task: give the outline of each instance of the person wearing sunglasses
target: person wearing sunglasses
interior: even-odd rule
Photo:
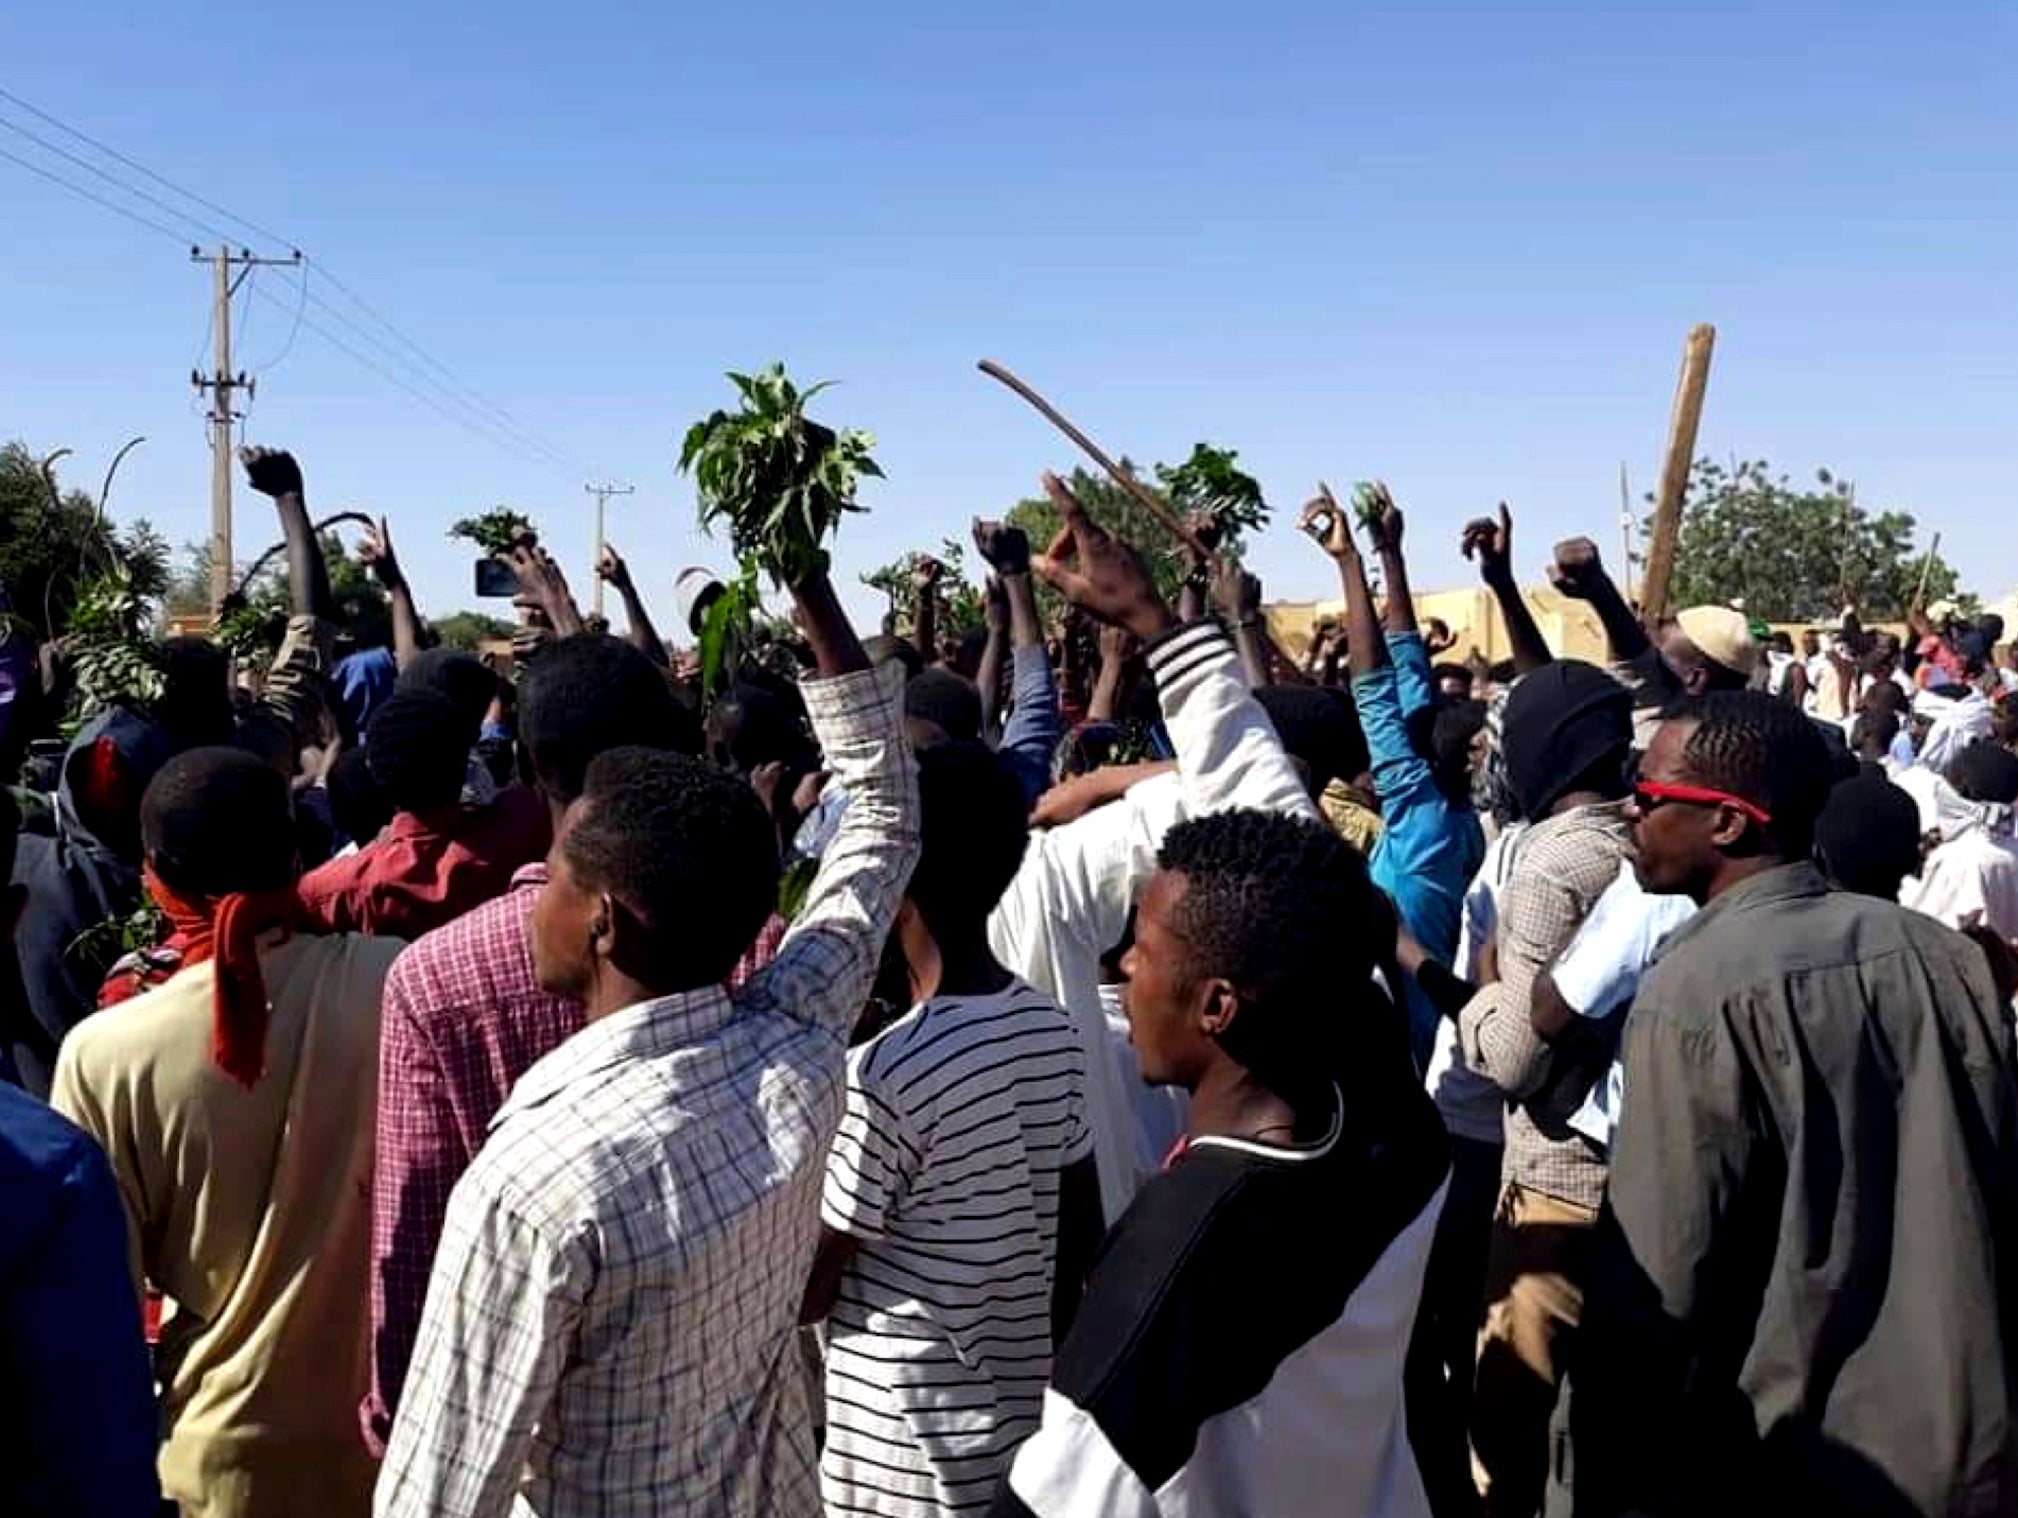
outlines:
[[[1792,705],[1759,692],[1718,693],[1661,725],[1641,764],[1630,809],[1644,888],[1691,897],[1704,909],[1666,940],[1640,984],[1624,1037],[1625,1098],[1614,1138],[1607,1203],[1598,1225],[1570,1410],[1578,1518],[1627,1512],[2018,1512],[2018,1299],[2018,1080],[2011,1025],[1980,949],[1959,935],[1895,904],[1832,888],[1809,858],[1832,774],[1818,729]]]

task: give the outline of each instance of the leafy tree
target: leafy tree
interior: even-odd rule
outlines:
[[[985,604],[982,591],[967,578],[964,546],[951,537],[943,539],[941,548],[934,556],[945,569],[938,587],[941,608],[939,626],[941,634],[961,637],[985,625]],[[890,608],[890,625],[898,634],[909,636],[915,620],[916,592],[913,577],[918,562],[927,555],[914,550],[860,577],[863,584],[886,595]]]
[[[1724,604],[1742,597],[1748,614],[1775,622],[1818,620],[1853,604],[1866,621],[1903,618],[1918,586],[1926,556],[1914,548],[1915,517],[1900,510],[1869,511],[1856,503],[1851,485],[1825,469],[1817,470],[1813,488],[1802,488],[1762,460],[1744,460],[1729,468],[1708,457],[1697,459],[1690,476],[1670,595],[1671,605]],[[1926,576],[1928,601],[1953,595],[1957,572],[1936,555]]]
[[[512,623],[481,612],[461,610],[432,620],[431,624],[442,645],[474,653],[487,641],[510,638],[515,630]]]
[[[86,587],[116,571],[122,577],[118,593],[146,603],[155,600],[167,584],[169,545],[142,519],[123,531],[103,517],[88,492],[63,489],[51,469],[17,441],[0,448],[0,583],[5,586],[16,622],[39,640],[67,633],[72,611]]]

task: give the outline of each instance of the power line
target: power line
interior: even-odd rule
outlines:
[[[178,207],[143,189],[134,187],[80,155],[72,152],[1,116],[0,127],[13,132],[51,153],[81,168],[125,193],[224,241],[231,241],[228,236],[199,218],[191,216]]]
[[[156,232],[185,247],[189,244],[186,235],[175,231],[68,180],[43,167],[0,147],[0,159],[8,160],[25,169],[143,227]]]
[[[0,98],[28,112],[38,119],[60,130],[160,185],[249,231],[254,235],[282,246],[293,247],[289,240],[246,219],[161,175],[146,165],[76,128],[9,91],[0,87]]]
[[[484,436],[500,435],[509,440],[507,450],[528,454],[565,473],[580,472],[570,454],[482,395],[322,264],[317,263],[323,278],[412,356],[397,355],[388,340],[309,288],[305,258],[297,308],[284,353],[290,351],[312,303],[360,342],[401,366],[417,362],[433,372],[429,383],[459,405],[485,419]],[[162,187],[272,243],[292,247],[291,241],[170,179],[128,155],[1,87],[0,98]],[[221,229],[1,116],[0,125],[73,163],[114,187],[226,242],[231,240]],[[85,198],[179,242],[184,236],[16,155],[0,150],[0,155]],[[358,358],[354,350],[336,341],[326,328],[311,324],[327,341]],[[374,371],[384,376],[385,371],[372,363]]]
[[[314,319],[304,316],[301,325],[341,352],[432,410],[438,415],[507,453],[514,454],[523,461],[566,474],[560,465],[534,455],[528,455],[521,446],[491,430],[477,419],[451,411],[432,395],[384,368],[374,359],[359,351]],[[260,298],[286,309],[279,299],[262,289],[256,292]]]

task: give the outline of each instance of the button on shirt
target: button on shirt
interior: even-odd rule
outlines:
[[[902,669],[893,666],[802,687],[828,763],[851,794],[846,816],[779,957],[735,999],[713,987],[638,1004],[592,1025],[527,1072],[453,1196],[412,1368],[376,1495],[378,1514],[487,1515],[507,1512],[517,1496],[536,1514],[817,1514],[811,1423],[793,1334],[816,1243],[825,1158],[842,1112],[846,1036],[858,1017],[917,851],[916,773],[902,728]]]

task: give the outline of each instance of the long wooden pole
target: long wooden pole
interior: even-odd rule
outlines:
[[[1118,464],[1084,433],[1037,392],[1005,367],[994,361],[985,359],[978,362],[978,368],[1019,395],[1070,439],[1119,485],[1128,492],[1171,534],[1198,553],[1209,557],[1210,552],[1164,501]]]
[[[1668,440],[1657,492],[1645,573],[1641,585],[1640,604],[1642,619],[1652,625],[1667,614],[1669,589],[1680,532],[1682,511],[1705,395],[1715,335],[1712,325],[1700,324],[1688,333],[1672,412]]]
[[[1941,541],[1941,534],[1938,530],[1933,536],[1928,550],[1924,558],[1912,606],[1913,610],[1918,611],[1924,610],[1927,588],[1932,568],[1938,554]]]
[[[1634,571],[1633,530],[1636,524],[1631,507],[1627,465],[1622,460],[1619,473],[1620,507],[1619,523],[1622,536],[1622,587],[1628,603],[1634,600]]]

